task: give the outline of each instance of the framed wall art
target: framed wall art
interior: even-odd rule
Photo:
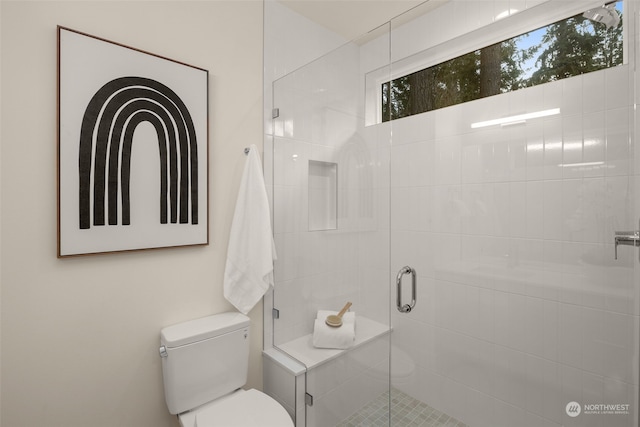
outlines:
[[[208,71],[203,69],[63,27],[58,27],[58,257],[157,248],[208,244]]]

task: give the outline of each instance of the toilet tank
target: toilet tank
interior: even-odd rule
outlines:
[[[197,407],[242,387],[247,381],[249,346],[249,318],[241,313],[223,313],[170,326],[161,330],[161,345],[160,350],[166,403],[171,414],[178,414]]]

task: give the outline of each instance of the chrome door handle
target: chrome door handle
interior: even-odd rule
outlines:
[[[615,232],[614,243],[614,257],[617,261],[618,257],[618,245],[624,245],[633,246],[635,247],[640,246],[640,231],[621,231]]]
[[[396,279],[397,294],[396,303],[398,311],[402,313],[408,313],[416,306],[417,290],[416,272],[412,267],[406,266],[399,270]],[[410,304],[402,304],[402,277],[406,274],[411,274],[412,280],[412,298]]]

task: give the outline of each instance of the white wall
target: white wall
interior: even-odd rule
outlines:
[[[162,387],[160,359],[157,352],[160,328],[174,323],[232,309],[222,296],[222,279],[228,234],[244,159],[243,148],[252,143],[260,144],[262,129],[262,5],[261,1],[61,2],[2,1],[1,5],[2,45],[2,173],[1,177],[2,233],[2,426],[171,426],[177,423],[166,411]],[[209,204],[210,246],[61,259],[56,259],[56,28],[58,24],[210,70]],[[253,333],[248,387],[261,387],[262,306],[251,311]]]

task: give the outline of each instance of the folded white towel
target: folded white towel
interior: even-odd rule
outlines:
[[[317,348],[342,349],[348,349],[354,345],[355,337],[355,312],[347,312],[342,317],[343,324],[339,327],[331,327],[325,324],[327,315],[336,315],[337,311],[329,311],[321,310],[317,312],[317,317],[314,322],[313,345]]]
[[[223,285],[225,298],[244,314],[249,312],[273,284],[273,262],[276,258],[275,246],[271,229],[270,210],[258,151],[256,145],[251,145],[245,165],[235,208],[228,246]]]

